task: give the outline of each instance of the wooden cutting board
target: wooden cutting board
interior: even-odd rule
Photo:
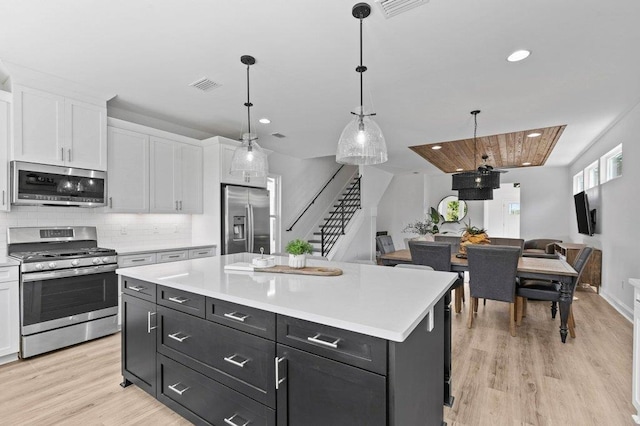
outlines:
[[[312,267],[310,266],[302,268],[292,268],[288,266],[282,265],[274,265],[276,266],[265,268],[256,268],[254,272],[286,273],[285,274],[313,275],[318,276],[337,276],[342,275],[343,271],[339,268],[317,267]]]

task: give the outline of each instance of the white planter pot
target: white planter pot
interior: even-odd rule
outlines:
[[[290,268],[304,268],[306,264],[306,258],[305,254],[300,255],[296,255],[290,254],[289,257],[289,261],[288,263]]]

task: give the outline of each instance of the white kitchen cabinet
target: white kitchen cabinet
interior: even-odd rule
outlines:
[[[71,98],[24,86],[15,85],[13,89],[14,133],[11,158],[16,160],[98,170],[107,170],[106,102],[102,105],[88,103]]]
[[[11,110],[11,94],[0,90],[0,198],[0,211],[8,211],[10,203],[9,198],[9,183],[10,181],[8,171],[8,152],[9,142],[11,139],[11,128],[10,124]]]
[[[149,135],[114,127],[108,127],[108,167],[107,180],[108,200],[107,211],[123,213],[143,213],[149,211]]]
[[[0,364],[16,360],[19,349],[19,299],[18,266],[6,266],[0,268]]]
[[[266,188],[266,177],[244,177],[231,175],[230,170],[231,163],[234,151],[240,144],[234,145],[228,144],[221,141],[219,145],[220,149],[220,179],[221,183],[236,184],[240,185]]]
[[[155,137],[150,138],[150,165],[151,171],[150,194],[150,213],[202,213],[202,147],[196,146]]]

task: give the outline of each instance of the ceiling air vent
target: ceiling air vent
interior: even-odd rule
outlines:
[[[271,135],[277,138],[283,138],[287,137],[283,134],[276,132],[274,133],[271,134]]]
[[[190,86],[203,91],[208,91],[212,90],[221,86],[221,85],[205,77],[202,78],[197,80],[189,84],[189,86]]]
[[[429,0],[374,0],[379,6],[383,13],[386,18],[390,18],[397,15],[407,11],[415,7],[428,3]]]

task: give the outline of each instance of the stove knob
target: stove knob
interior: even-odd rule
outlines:
[[[56,263],[55,262],[51,262],[48,264],[49,268],[54,269],[56,267]]]
[[[109,263],[110,261],[109,257],[103,257],[102,260],[103,263]]]
[[[72,260],[71,263],[72,267],[73,265],[74,267],[79,265],[80,264],[79,260],[75,259],[77,260]]]
[[[35,269],[40,270],[44,269],[43,268],[43,265],[39,263],[35,265]]]
[[[100,258],[95,258],[92,260],[93,264],[97,264],[101,263],[101,262]]]

